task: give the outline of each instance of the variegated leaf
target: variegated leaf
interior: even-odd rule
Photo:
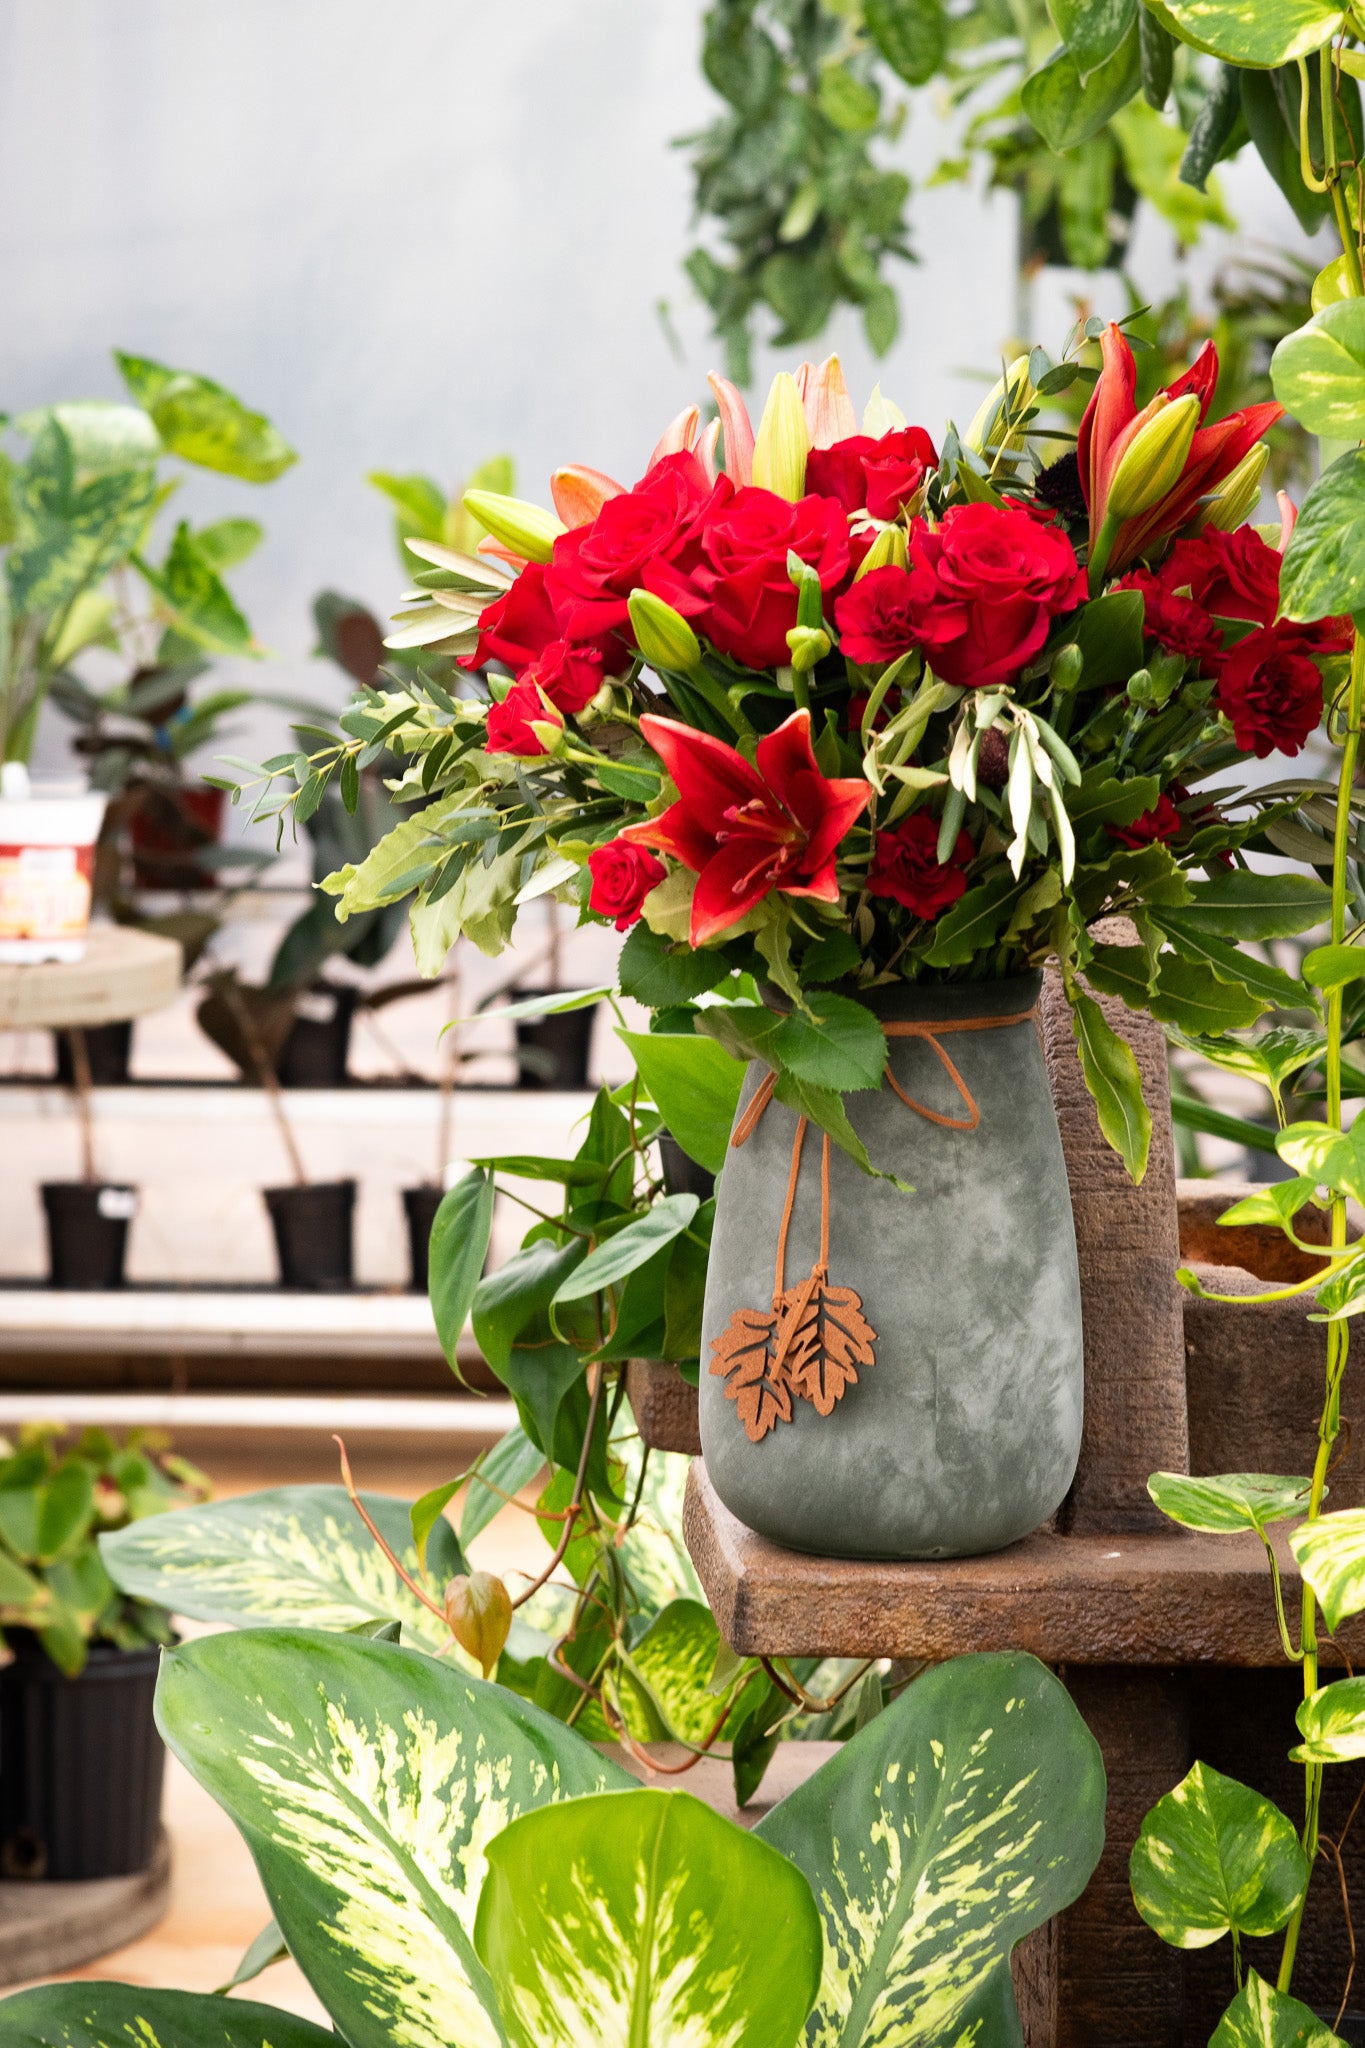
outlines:
[[[1304,1580],[1319,1600],[1329,1629],[1335,1630],[1341,1621],[1365,1608],[1365,1508],[1333,1512],[1301,1525],[1290,1534],[1290,1547]]]
[[[1293,1824],[1271,1801],[1198,1761],[1180,1784],[1157,1802],[1145,1818],[1130,1857],[1130,1879],[1138,1912],[1164,1941],[1184,1950],[1206,1947],[1229,1932],[1267,1937],[1286,1924],[1307,1887],[1307,1866]]]
[[[1210,2040],[1209,2048],[1346,2048],[1338,2035],[1316,2017],[1310,2008],[1266,1983],[1255,1971],[1249,1971],[1244,1985],[1225,2012]]]
[[[754,1832],[796,1861],[811,1883],[824,1920],[825,1946],[821,1990],[806,2033],[806,2048],[996,2048],[1000,1993],[987,1990],[1019,1940],[1079,1896],[1103,1845],[1105,1778],[1099,1749],[1059,1681],[1030,1655],[1012,1653],[961,1657],[925,1673],[832,1759],[760,1821]]]
[[[574,1733],[524,1701],[402,1647],[305,1631],[264,1630],[207,1637],[166,1654],[157,1693],[157,1722],[169,1745],[236,1823],[251,1849],[284,1940],[352,2048],[501,2048],[503,2039],[491,1986],[471,1942],[489,1843],[507,1823],[534,1807],[634,1782]]]
[[[652,1621],[628,1653],[628,1660],[615,1682],[618,1704],[633,1734],[643,1739],[677,1739],[699,1743],[705,1739],[721,1710],[721,1701],[706,1689],[715,1666],[720,1633],[708,1607],[694,1600],[681,1599],[670,1602]]]
[[[1267,1524],[1306,1514],[1311,1481],[1306,1477],[1289,1477],[1260,1473],[1239,1473],[1200,1477],[1158,1471],[1148,1479],[1148,1493],[1163,1514],[1182,1526],[1209,1532],[1228,1533],[1253,1528],[1261,1532]]]
[[[1365,1757],[1365,1677],[1354,1677],[1330,1683],[1306,1697],[1296,1709],[1296,1720],[1304,1741],[1289,1752],[1292,1760],[1305,1763],[1339,1763]]]
[[[294,1625],[343,1631],[374,1620],[399,1620],[404,1641],[438,1652],[449,1649],[450,1635],[443,1622],[423,1607],[386,1561],[341,1486],[308,1485],[274,1489],[147,1519],[101,1539],[101,1555],[111,1576],[123,1591],[192,1618],[241,1626]],[[365,1493],[363,1502],[395,1554],[415,1578],[419,1571],[406,1501]],[[436,1521],[427,1540],[427,1564],[438,1595],[447,1578],[468,1568],[448,1522]]]
[[[496,1988],[509,2048],[794,2048],[819,1983],[822,1928],[807,1882],[789,1861],[684,1791],[645,1790],[571,1802],[526,1815],[488,1847],[489,1876],[479,1903],[474,1944]]]
[[[49,1983],[0,2000],[0,2043],[5,2048],[336,2048],[336,2036],[315,2023],[263,2004],[202,1993],[154,1989],[112,1982]]]

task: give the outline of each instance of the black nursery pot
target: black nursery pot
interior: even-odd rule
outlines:
[[[136,1190],[126,1185],[98,1182],[43,1183],[40,1190],[47,1220],[50,1285],[68,1290],[107,1290],[123,1285],[128,1229],[136,1204]]]
[[[146,1869],[155,1853],[161,1806],[164,1752],[152,1715],[160,1652],[155,1646],[131,1651],[93,1644],[81,1674],[68,1678],[23,1631],[10,1636],[16,1658],[0,1674],[0,1878],[15,1879],[86,1880],[126,1875]]]
[[[528,1089],[581,1090],[588,1086],[588,1069],[597,1004],[582,1009],[517,1021],[516,1026],[519,1067],[518,1086]],[[545,992],[529,990],[513,991],[516,998]]]
[[[131,1020],[84,1028],[84,1034],[92,1084],[100,1087],[126,1085],[129,1080],[130,1060],[133,1026]],[[56,1057],[56,1081],[69,1087],[76,1085],[69,1033],[62,1029],[54,1033]]]
[[[688,1155],[668,1130],[659,1130],[658,1139],[664,1184],[668,1195],[693,1193],[703,1202],[714,1194],[716,1177]]]
[[[402,1196],[409,1238],[411,1290],[424,1294],[429,1288],[429,1245],[432,1226],[445,1191],[440,1185],[423,1184],[403,1190]]]
[[[262,1190],[274,1231],[282,1286],[316,1291],[342,1291],[353,1285],[353,1216],[356,1193],[355,1179]]]
[[[1341,2021],[1337,2024],[1335,2011],[1326,2011],[1318,2009],[1315,2016],[1334,2031],[1339,2039],[1352,2048],[1365,2048],[1365,2013],[1349,2011],[1343,2015]]]
[[[337,1088],[346,1084],[352,1022],[360,993],[352,987],[332,986],[310,992],[302,1001],[318,1010],[319,1015],[298,1014],[287,1033],[275,1064],[281,1086],[305,1088]],[[320,1014],[331,1006],[327,1015]]]

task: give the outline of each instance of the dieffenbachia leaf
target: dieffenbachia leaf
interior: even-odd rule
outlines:
[[[794,2048],[820,1982],[821,1924],[807,1881],[786,1858],[683,1791],[639,1790],[545,1807],[514,1822],[487,1846],[488,1876],[480,1898],[474,1936],[478,1953],[495,1986],[509,2048],[722,2048]]]
[[[672,1739],[701,1743],[710,1732],[721,1709],[719,1699],[707,1688],[715,1668],[720,1639],[717,1625],[709,1609],[697,1600],[681,1599],[671,1601],[651,1622],[629,1651],[614,1681],[618,1704],[633,1733],[645,1739]]]
[[[1317,1597],[1329,1629],[1335,1630],[1341,1621],[1365,1608],[1365,1509],[1347,1509],[1321,1516],[1290,1533],[1290,1546],[1304,1581]]]
[[[1304,1515],[1308,1507],[1310,1480],[1306,1477],[1288,1477],[1258,1473],[1243,1473],[1198,1477],[1158,1471],[1148,1479],[1148,1492],[1160,1511],[1184,1527],[1223,1534],[1253,1528],[1261,1532],[1267,1524]]]
[[[1247,1787],[1197,1762],[1178,1787],[1157,1802],[1145,1818],[1130,1857],[1130,1879],[1138,1912],[1162,1939],[1181,1950],[1205,1947],[1230,1932],[1266,1936],[1287,1924],[1307,1885],[1307,1865],[1293,1825],[1274,1804]]]
[[[106,1981],[47,1983],[0,2000],[0,2040],[6,2048],[336,2048],[336,2035],[312,2022],[271,2006],[209,1993],[157,1989]]]
[[[1320,1688],[1302,1701],[1296,1712],[1296,1722],[1305,1740],[1289,1752],[1292,1760],[1305,1763],[1333,1763],[1355,1760],[1365,1755],[1365,1678],[1347,1678]]]
[[[1099,1749],[1059,1681],[1030,1655],[1013,1653],[963,1656],[927,1672],[756,1826],[755,1833],[790,1857],[810,1880],[826,1929],[821,1992],[806,2035],[807,2048],[856,2048],[873,2040],[900,2048],[933,2048],[962,2039],[966,2017],[1019,1940],[1079,1896],[1098,1859],[1103,1841],[1105,1778]]]
[[[235,1822],[249,1845],[284,1940],[352,2048],[503,2048],[493,1989],[473,1947],[472,1930],[490,1842],[509,1821],[547,1803],[634,1783],[571,1730],[516,1696],[401,1647],[301,1630],[264,1630],[204,1638],[166,1653],[157,1689],[157,1722],[170,1747]]]
[[[310,1485],[274,1489],[142,1520],[101,1540],[101,1554],[111,1577],[123,1591],[193,1618],[238,1626],[295,1625],[344,1631],[369,1621],[399,1620],[404,1641],[438,1652],[450,1648],[449,1630],[413,1596],[384,1558],[341,1487]],[[387,1496],[364,1494],[361,1499],[395,1554],[415,1577],[419,1571],[407,1503]],[[427,1538],[427,1563],[436,1587],[467,1568],[452,1529],[440,1519]]]
[[[1220,2019],[1208,2048],[1346,2048],[1340,2037],[1316,2017],[1310,2008],[1262,1980],[1255,1971],[1249,1971],[1244,1985]]]

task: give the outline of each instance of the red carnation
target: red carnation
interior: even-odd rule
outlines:
[[[809,492],[838,500],[848,515],[865,510],[878,520],[894,522],[906,504],[918,494],[928,474],[938,467],[938,457],[930,436],[920,427],[905,427],[878,438],[856,434],[825,448],[813,448],[807,458],[806,485]]]
[[[520,683],[534,683],[561,712],[574,714],[584,709],[601,688],[604,674],[603,656],[599,650],[590,646],[575,646],[562,639],[551,643],[519,679]]]
[[[1247,621],[1266,628],[1275,623],[1279,605],[1282,556],[1248,524],[1232,533],[1210,528],[1195,537],[1177,542],[1159,572],[1161,583],[1172,592],[1188,587],[1195,601],[1216,618]],[[1345,652],[1352,642],[1352,621],[1346,617],[1306,623],[1281,622],[1282,632],[1292,631],[1302,648],[1325,654]]]
[[[1166,573],[1155,575],[1141,570],[1122,578],[1118,588],[1139,590],[1144,600],[1144,633],[1166,651],[1193,660],[1213,674],[1222,655],[1222,633],[1207,610],[1188,596],[1179,595]]]
[[[911,562],[928,568],[935,578],[941,603],[963,609],[962,629],[946,642],[924,640],[935,675],[953,686],[983,688],[1013,680],[1044,644],[1052,619],[1075,608],[1086,596],[1086,577],[1063,530],[1050,523],[1042,523],[1020,508],[973,504],[950,509],[937,529],[917,525],[912,538]]]
[[[1166,843],[1178,836],[1184,828],[1184,823],[1170,795],[1163,792],[1154,808],[1142,814],[1127,826],[1108,825],[1106,829],[1110,837],[1129,849],[1138,850],[1148,845]]]
[[[645,899],[666,877],[667,870],[657,856],[645,848],[619,838],[592,850],[588,860],[592,881],[589,899],[589,909],[614,920],[617,931],[624,931],[639,920]]]
[[[960,832],[947,863],[941,865],[937,858],[938,824],[927,812],[915,812],[899,826],[878,834],[866,886],[871,895],[891,898],[922,920],[931,921],[964,894],[967,884],[965,872],[976,850],[965,832]]]
[[[1303,628],[1291,625],[1256,629],[1237,643],[1223,658],[1214,699],[1215,707],[1229,718],[1238,747],[1262,760],[1274,751],[1297,754],[1320,723],[1323,704],[1322,680],[1316,664],[1304,650]]]
[[[486,722],[486,751],[528,758],[544,755],[545,749],[532,728],[532,720],[563,723],[556,711],[547,707],[533,683],[524,680],[514,685],[503,701],[490,706]]]
[[[891,565],[869,571],[835,602],[834,617],[840,636],[840,652],[859,666],[876,666],[894,659],[916,646],[932,651],[964,632],[968,615],[965,606],[943,601],[935,578],[925,563],[915,559],[907,570]]]

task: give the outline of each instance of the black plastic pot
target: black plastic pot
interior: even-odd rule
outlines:
[[[107,1290],[123,1285],[128,1228],[136,1203],[136,1190],[126,1185],[100,1182],[42,1183],[40,1191],[46,1215],[49,1246],[49,1276],[52,1287],[70,1290]]]
[[[84,1028],[84,1034],[92,1084],[96,1086],[115,1086],[128,1084],[133,1024],[131,1020]],[[56,1080],[67,1087],[76,1085],[69,1034],[62,1029],[53,1033],[56,1053]]]
[[[310,991],[300,1002],[308,1008],[316,1008],[318,1015],[299,1014],[291,1025],[275,1064],[281,1086],[305,1088],[337,1088],[346,1084],[351,1028],[360,992],[347,986],[329,986]]]
[[[588,1069],[597,1004],[582,1009],[518,1021],[516,1025],[520,1088],[532,1089],[581,1090],[588,1086]],[[515,990],[514,1000],[544,991]]]
[[[314,1291],[342,1291],[353,1285],[353,1216],[356,1193],[355,1179],[262,1190],[274,1231],[282,1285]]]
[[[664,1183],[668,1194],[695,1193],[702,1202],[714,1195],[716,1177],[689,1156],[667,1130],[660,1130],[658,1139]]]
[[[413,1291],[424,1293],[428,1290],[429,1274],[428,1254],[432,1226],[445,1191],[440,1185],[423,1184],[403,1190],[402,1195],[409,1237],[410,1259],[410,1286]]]
[[[1334,2031],[1339,2039],[1348,2044],[1350,2048],[1365,2048],[1365,2013],[1348,2011],[1337,2024],[1335,2011],[1316,2009],[1316,2015],[1323,2023]]]
[[[107,1645],[93,1645],[81,1674],[67,1678],[25,1631],[10,1634],[16,1657],[0,1674],[0,1878],[13,1879],[85,1880],[127,1875],[147,1868],[156,1850],[165,1752],[152,1716],[160,1653],[156,1646],[127,1652]]]

